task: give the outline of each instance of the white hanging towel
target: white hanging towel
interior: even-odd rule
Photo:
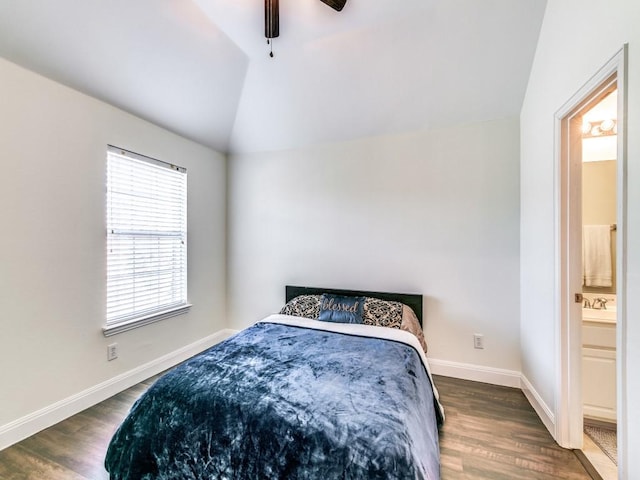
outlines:
[[[583,246],[582,250],[583,256],[583,285],[591,287],[608,287],[612,286],[612,266],[611,243],[611,229],[610,225],[583,225]]]

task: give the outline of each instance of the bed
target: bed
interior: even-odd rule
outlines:
[[[426,361],[426,345],[404,324],[410,310],[419,323],[422,318],[422,296],[288,286],[283,309],[185,362],[161,377],[137,401],[110,441],[104,464],[112,480],[241,479],[414,479],[436,480],[440,478],[438,428],[445,416]],[[402,309],[401,325],[382,327],[374,322],[398,323],[398,308]]]

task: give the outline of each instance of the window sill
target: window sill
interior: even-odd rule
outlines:
[[[104,326],[102,330],[105,337],[109,337],[115,335],[137,328],[147,325],[169,318],[187,313],[188,313],[192,305],[190,304],[185,304],[160,312],[155,313],[142,317],[118,323],[117,324]]]

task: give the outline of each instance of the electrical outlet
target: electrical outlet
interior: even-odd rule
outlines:
[[[118,344],[114,343],[107,346],[107,357],[108,361],[110,361],[114,360],[119,357],[118,356],[118,348],[117,350]]]
[[[477,349],[484,349],[484,338],[482,334],[474,334],[473,339],[474,337],[474,348]]]

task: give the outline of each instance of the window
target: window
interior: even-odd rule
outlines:
[[[186,213],[187,195],[187,177],[185,169],[120,149],[109,146],[107,153],[107,188],[106,211],[107,247],[107,287],[105,336],[111,335],[186,312],[190,306],[187,302],[187,227]]]

